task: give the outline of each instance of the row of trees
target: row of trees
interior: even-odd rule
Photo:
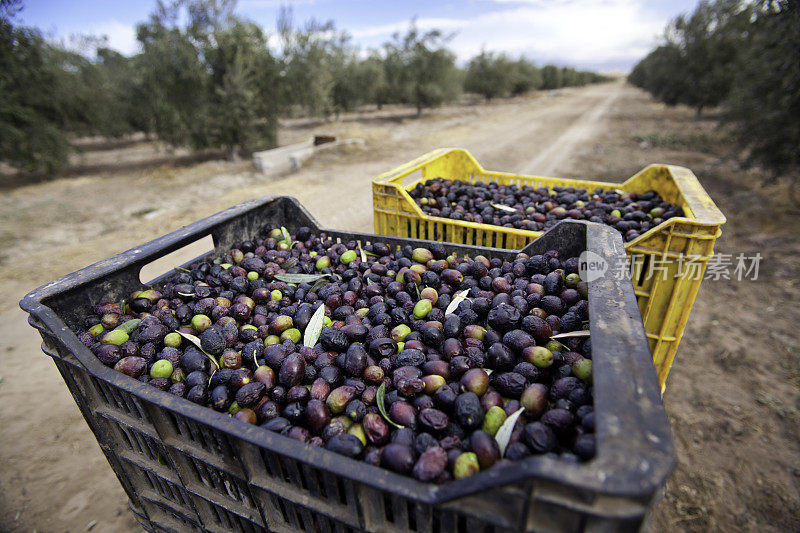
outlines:
[[[482,95],[488,100],[497,97],[520,95],[536,89],[552,90],[563,87],[578,86],[607,81],[607,77],[588,71],[579,71],[572,68],[547,65],[540,69],[523,58],[514,61],[506,55],[484,51],[471,60],[465,74],[464,85],[465,91]]]
[[[743,2],[739,0],[703,0],[691,14],[678,17],[668,25],[663,43],[637,64],[628,78],[631,83],[645,89],[668,105],[685,104],[695,108],[698,116],[708,107],[721,106],[721,114],[744,146],[748,148],[750,162],[759,163],[779,173],[796,171],[800,158],[800,10],[797,0],[760,0],[756,2]]]
[[[364,55],[333,23],[312,21],[296,27],[289,10],[283,10],[278,22],[279,47],[257,25],[234,14],[235,0],[160,0],[150,18],[136,28],[141,52],[128,58],[108,48],[103,39],[87,38],[78,46],[66,47],[47,41],[38,30],[13,23],[21,0],[10,0],[0,5],[0,159],[20,169],[54,172],[65,165],[70,151],[69,136],[92,135],[115,137],[141,131],[175,146],[188,146],[196,149],[225,148],[232,153],[275,145],[278,117],[303,115],[325,117],[366,104],[408,104],[420,111],[455,99],[463,89],[490,98],[602,81],[596,74],[548,65],[541,69],[528,62],[485,52],[474,58],[465,72],[456,66],[455,56],[447,47],[448,37],[437,31],[420,31],[412,24],[406,35],[396,35],[379,49]]]

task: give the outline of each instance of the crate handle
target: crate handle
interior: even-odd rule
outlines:
[[[139,279],[142,284],[146,285],[150,284],[153,280],[169,272],[175,271],[175,265],[184,265],[195,260],[200,257],[214,251],[215,245],[213,237],[209,234],[196,240],[193,242],[141,266],[139,270]]]
[[[269,196],[251,200],[222,211],[144,244],[116,255],[42,286],[25,296],[20,303],[21,307],[28,312],[39,307],[48,297],[86,285],[99,278],[103,278],[105,287],[132,287],[141,285],[140,276],[141,269],[147,265],[208,235],[212,237],[216,250],[229,246],[243,235],[253,235],[269,220],[262,215],[266,211],[275,213],[276,220],[291,220],[293,227],[308,226],[318,229],[320,225],[309,212],[292,197]]]

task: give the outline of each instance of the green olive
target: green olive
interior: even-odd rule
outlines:
[[[481,429],[494,437],[501,426],[502,426],[506,419],[507,415],[503,408],[502,408],[494,404],[486,413],[484,417],[483,424]]]
[[[357,259],[357,255],[356,251],[352,250],[348,250],[341,255],[339,259],[340,263],[346,265]]]
[[[289,339],[296,344],[300,342],[302,335],[298,328],[290,328],[283,332],[280,337],[281,340],[285,340]]]
[[[118,346],[122,344],[128,340],[129,336],[125,331],[121,330],[111,330],[102,337],[101,344],[114,344]]]
[[[430,300],[424,299],[420,299],[415,305],[413,309],[413,315],[418,319],[424,319],[429,314],[432,309],[432,304]]]
[[[152,378],[170,378],[173,373],[173,367],[169,360],[162,359],[153,363],[150,374]]]
[[[182,339],[180,334],[176,332],[170,332],[165,336],[164,341],[164,345],[170,347],[174,347],[176,348],[180,346]]]

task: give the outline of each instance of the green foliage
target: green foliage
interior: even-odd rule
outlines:
[[[287,101],[305,110],[306,114],[314,116],[328,116],[334,107],[333,94],[337,79],[337,72],[348,62],[346,58],[350,52],[348,45],[349,38],[346,34],[337,32],[332,21],[321,23],[312,19],[301,29],[294,29],[292,19],[291,10],[284,8],[277,24],[283,42],[284,86]],[[340,85],[339,92],[344,99],[351,101],[345,94],[347,90]]]
[[[747,44],[751,13],[750,7],[739,0],[703,0],[690,15],[680,15],[669,24],[666,34],[666,43],[655,50],[634,68],[630,78],[631,83],[644,88],[666,103],[672,105],[680,103],[695,107],[699,115],[704,108],[719,105],[727,96],[733,84],[741,55]]]
[[[513,91],[516,78],[516,65],[503,54],[496,55],[490,52],[483,51],[470,61],[464,81],[464,91],[483,95],[487,101],[495,97],[508,96]]]
[[[792,0],[761,0],[754,4],[731,0],[702,1],[691,15],[678,17],[668,27],[666,42],[654,50],[636,65],[628,78],[631,83],[644,89],[669,105],[686,104],[694,107],[699,114],[705,107],[721,105],[723,119],[730,125],[741,144],[749,149],[749,161],[761,163],[777,172],[790,172],[800,164],[800,65],[797,58],[800,47],[800,16],[797,2]]]
[[[277,118],[299,112],[307,116],[328,116],[368,104],[412,104],[418,111],[454,100],[463,87],[489,98],[521,94],[539,88],[559,88],[565,81],[577,85],[600,80],[596,75],[548,65],[542,71],[527,61],[485,52],[472,60],[466,74],[455,66],[455,56],[446,46],[449,38],[437,30],[421,32],[412,21],[410,28],[364,57],[344,32],[337,31],[333,23],[312,21],[295,28],[290,9],[283,9],[277,24],[283,48],[277,57],[270,50],[267,36],[257,25],[235,15],[235,0],[158,0],[150,18],[137,26],[137,38],[142,51],[128,58],[108,48],[106,38],[87,36],[69,46],[47,42],[37,30],[15,26],[13,20],[21,5],[19,0],[4,0],[0,6],[0,159],[20,169],[53,172],[67,164],[70,151],[69,137],[88,135],[117,137],[141,131],[172,146],[185,146],[197,149],[227,149],[231,155],[276,144]]]
[[[542,77],[543,81],[542,85],[542,89],[549,90],[557,89],[563,87],[562,71],[557,67],[553,65],[547,65],[542,68]]]
[[[12,21],[15,5],[0,7],[0,102],[0,159],[22,169],[52,172],[62,167],[67,163],[70,147],[62,131],[75,112],[65,95],[57,91],[60,73],[54,68],[47,45],[39,32],[33,29],[13,26]]]
[[[526,93],[530,91],[542,88],[544,82],[541,70],[524,59],[521,58],[512,64],[513,69],[512,74],[511,94],[518,95]]]
[[[800,62],[797,55],[800,50],[800,9],[795,1],[785,0],[775,1],[763,0],[758,7],[757,18],[752,28],[752,39],[740,62],[733,88],[725,105],[725,118],[733,127],[740,141],[750,149],[750,161],[766,165],[778,172],[786,172],[800,165]]]
[[[138,71],[142,75],[140,93],[142,97],[141,106],[148,123],[143,129],[156,133],[159,138],[175,146],[190,146],[194,148],[227,148],[233,156],[239,149],[250,150],[257,146],[273,145],[276,140],[277,116],[280,104],[278,83],[279,65],[269,51],[265,35],[257,25],[232,15],[232,3],[204,0],[186,3],[186,17],[181,16],[181,4],[166,5],[160,2],[149,23],[139,25],[136,33],[144,51],[136,58]],[[188,20],[182,28],[177,21]]]

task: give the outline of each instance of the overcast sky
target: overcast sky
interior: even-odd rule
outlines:
[[[516,57],[522,55],[540,65],[550,62],[562,65],[605,71],[628,70],[656,44],[666,23],[675,16],[692,10],[698,0],[476,0],[452,1],[408,0],[402,1],[373,0],[239,0],[236,12],[256,22],[273,34],[278,11],[282,5],[292,5],[296,24],[311,18],[335,21],[337,28],[348,31],[361,48],[377,48],[395,32],[405,31],[414,16],[420,29],[438,28],[455,34],[449,45],[462,64],[482,49],[506,52]],[[73,34],[107,34],[111,47],[128,55],[139,49],[134,33],[136,24],[147,19],[155,4],[155,0],[116,1],[66,0],[27,0],[19,17],[24,24],[38,27],[54,37],[67,37]]]

